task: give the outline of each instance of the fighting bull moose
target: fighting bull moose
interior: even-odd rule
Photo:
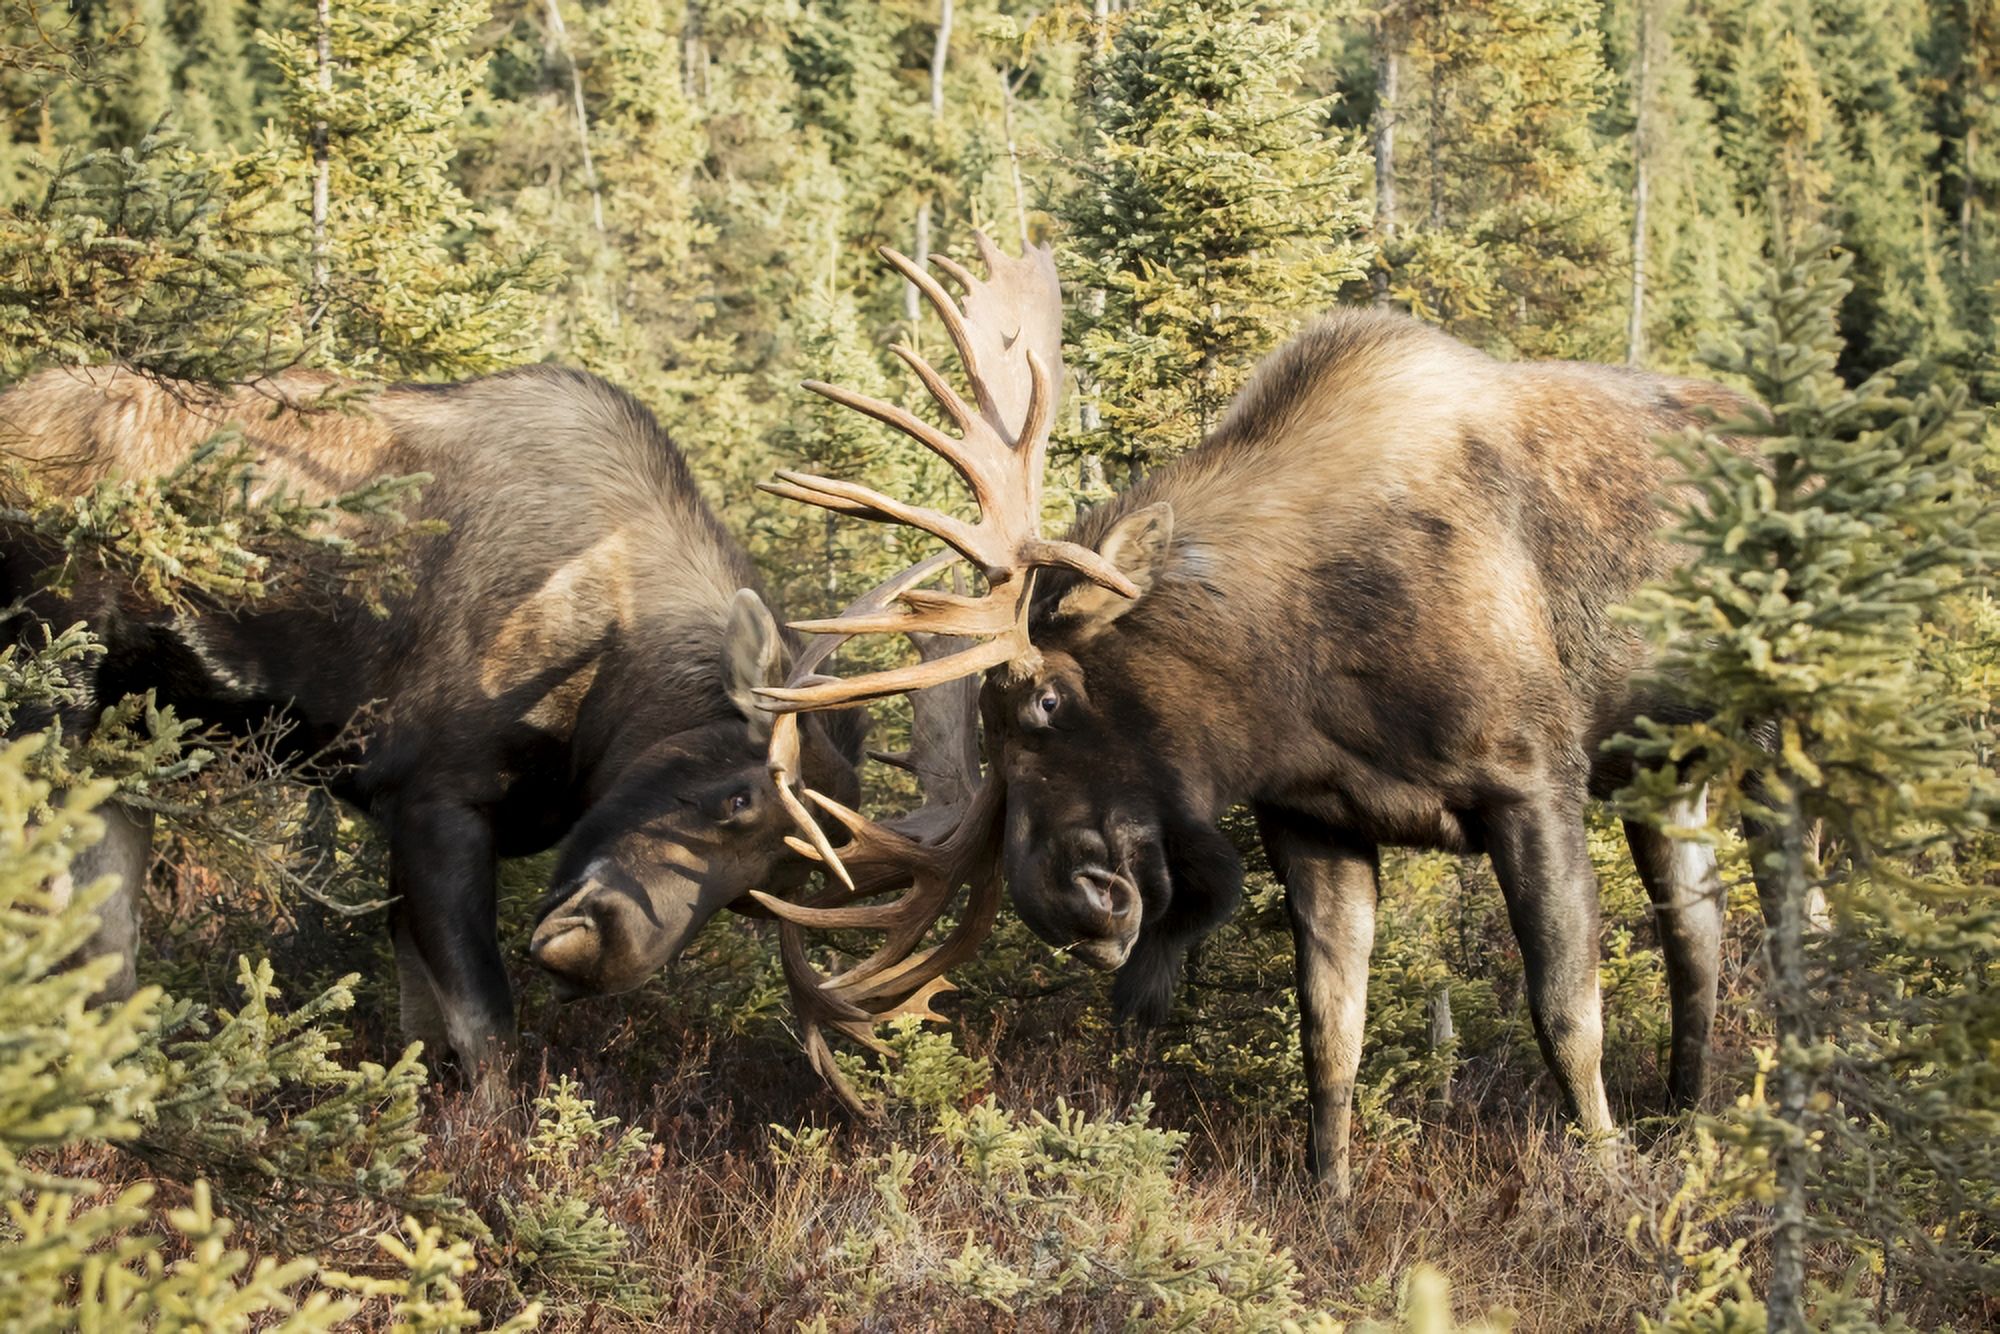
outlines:
[[[314,751],[351,736],[334,789],[380,821],[389,845],[392,915],[405,1030],[471,1065],[495,1057],[513,1035],[512,999],[496,932],[495,859],[564,844],[533,942],[534,956],[573,992],[635,987],[676,953],[718,909],[805,866],[783,846],[789,821],[764,765],[771,720],[750,692],[787,679],[790,647],[756,593],[752,564],[704,504],[681,456],[643,406],[591,375],[534,366],[456,385],[360,389],[320,375],[291,373],[225,392],[155,381],[122,368],[44,371],[0,397],[0,444],[47,488],[76,495],[105,479],[164,476],[227,424],[240,429],[257,460],[260,487],[318,499],[387,475],[429,474],[413,518],[442,520],[443,532],[414,545],[407,590],[378,617],[351,595],[234,608],[147,605],[111,574],[83,572],[57,597],[42,577],[63,555],[18,529],[0,543],[4,598],[23,600],[13,631],[85,621],[104,644],[64,722],[73,735],[121,695],[150,688],[184,715],[244,731],[284,714],[288,749]],[[113,814],[113,835],[77,873],[125,881],[95,947],[128,951],[133,939],[132,892],[145,869],[151,830],[143,816]],[[855,714],[823,718],[801,736],[804,777],[853,797],[861,737]]]
[[[993,773],[941,844],[900,838],[823,799],[856,840],[837,850],[801,821],[824,862],[858,854],[869,872],[803,906],[765,900],[787,923],[787,961],[817,1064],[824,1062],[824,1022],[861,1035],[873,1016],[923,1004],[937,952],[911,969],[913,904],[937,916],[955,874],[975,882],[967,920],[990,918],[972,851],[997,843],[1014,906],[1037,934],[1102,968],[1117,968],[1116,1009],[1141,1025],[1164,1019],[1189,947],[1228,915],[1240,896],[1242,863],[1217,821],[1247,803],[1284,885],[1293,929],[1315,1170],[1337,1192],[1346,1190],[1350,1105],[1360,1049],[1382,843],[1490,854],[1523,955],[1531,1014],[1546,1059],[1575,1118],[1593,1132],[1612,1125],[1601,1073],[1597,886],[1586,847],[1585,805],[1629,776],[1601,746],[1643,714],[1671,718],[1688,706],[1646,675],[1645,645],[1609,611],[1683,555],[1657,534],[1675,478],[1653,437],[1746,409],[1741,399],[1711,384],[1575,363],[1504,364],[1397,313],[1349,310],[1313,324],[1267,360],[1206,442],[1081,519],[1064,542],[1039,537],[1039,474],[1060,373],[1060,299],[1047,253],[1007,261],[981,239],[992,281],[939,261],[969,292],[963,313],[922,269],[889,255],[945,319],[978,401],[969,406],[916,354],[898,348],[960,434],[956,438],[891,405],[818,385],[813,387],[912,436],[956,467],[980,502],[977,527],[848,482],[784,474],[774,491],[854,517],[913,525],[942,539],[988,581],[979,599],[922,586],[930,570],[913,570],[839,618],[795,627],[828,635],[911,630],[978,637],[951,657],[852,681],[811,678],[760,693],[783,711],[839,705],[984,669],[981,709]],[[1670,1096],[1683,1105],[1699,1096],[1716,992],[1722,897],[1712,853],[1633,823],[1627,839],[1656,911],[1673,1007]],[[890,931],[882,950],[845,974],[826,979],[805,964],[800,927],[865,925]],[[875,910],[852,901],[904,885],[904,899]]]

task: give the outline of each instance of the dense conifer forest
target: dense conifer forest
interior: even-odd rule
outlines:
[[[1332,307],[1393,306],[1506,360],[1568,358],[1719,379],[1767,411],[1661,440],[1701,502],[1660,514],[1690,559],[1619,613],[1712,708],[1700,721],[1649,723],[1615,744],[1657,767],[1592,813],[1613,1143],[1570,1129],[1538,1049],[1506,905],[1484,857],[1386,853],[1356,1109],[1353,1196],[1335,1201],[1308,1176],[1292,931],[1247,812],[1228,823],[1250,866],[1242,907],[1195,951],[1168,1023],[1140,1041],[1113,1025],[1109,980],[1003,915],[931,1025],[905,1020],[839,1058],[872,1117],[849,1114],[802,1057],[772,924],[726,913],[641,991],[562,1004],[525,951],[553,855],[503,863],[499,929],[520,1011],[522,1056],[501,1106],[401,1035],[381,837],[323,790],[332,757],[287,759],[280,721],[235,737],[140,694],[109,701],[88,732],[58,725],[102,644],[12,604],[0,689],[0,1330],[1244,1329],[1753,1331],[1993,1328],[2000,1312],[2000,843],[1995,842],[1995,410],[2000,381],[2000,3],[1953,0],[0,0],[0,387],[50,367],[116,364],[186,386],[233,387],[296,368],[371,382],[448,382],[544,360],[596,372],[652,409],[786,616],[828,615],[930,549],[909,530],[848,522],[756,489],[790,467],[964,509],[949,469],[799,382],[819,378],[928,412],[891,345],[903,341],[955,374],[944,332],[877,248],[973,263],[975,229],[1012,251],[1051,244],[1064,288],[1067,377],[1044,494],[1047,532],[1199,445],[1266,354]],[[106,579],[162,614],[243,615],[289,598],[342,597],[379,610],[409,592],[408,555],[447,534],[408,516],[430,477],[388,474],[327,497],[270,490],[241,431],[226,428],[169,471],[66,491],[15,451],[0,401],[0,516],[61,586]],[[1673,831],[1718,848],[1727,900],[1713,1075],[1697,1111],[1666,1110],[1667,972],[1618,821],[1676,822],[1708,783],[1707,824]],[[66,871],[104,832],[109,799],[156,823],[134,994],[99,1004],[115,959],[71,966],[109,892]],[[907,778],[870,765],[871,808],[908,806]],[[844,668],[888,666],[905,647],[885,636],[845,650]],[[869,744],[902,744],[910,708],[890,700]],[[872,945],[815,938],[822,961]]]

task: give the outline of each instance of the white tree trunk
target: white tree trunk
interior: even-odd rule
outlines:
[[[554,47],[568,67],[574,113],[586,184],[591,198],[593,223],[600,240],[604,237],[606,228],[601,196],[590,141],[587,113],[580,71],[570,48],[559,0],[547,0],[547,11]]]
[[[1385,16],[1377,22],[1375,34],[1376,100],[1372,138],[1376,188],[1376,232],[1384,244],[1396,235],[1398,206],[1395,152],[1395,106],[1399,91],[1400,53],[1396,48],[1396,38]],[[1373,275],[1374,300],[1378,305],[1389,302],[1389,274],[1385,264],[1378,262]]]
[[[954,15],[954,0],[940,0],[940,13],[930,67],[930,101],[934,144],[940,136],[945,107],[944,82],[948,59],[950,38]],[[932,199],[928,192],[918,206],[915,222],[915,252],[913,257],[920,268],[927,264],[930,250]],[[905,293],[905,317],[914,325],[921,313],[920,294],[915,284],[908,284]]]
[[[1648,220],[1653,106],[1651,79],[1654,44],[1665,39],[1655,12],[1655,0],[1639,0],[1636,16],[1634,94],[1634,211],[1631,241],[1632,281],[1627,337],[1627,363],[1640,365],[1645,353],[1645,314],[1648,248]]]
[[[1766,856],[1767,873],[1759,887],[1765,924],[1765,965],[1778,1052],[1774,1081],[1777,1116],[1793,1130],[1792,1139],[1773,1154],[1774,1197],[1771,1236],[1771,1274],[1766,1301],[1769,1327],[1773,1334],[1794,1334],[1805,1329],[1806,1206],[1811,1160],[1805,1143],[1807,1110],[1813,1089],[1810,1075],[1797,1053],[1815,1040],[1805,953],[1805,927],[1812,884],[1806,822],[1798,801],[1796,777],[1780,773],[1776,780],[1788,793],[1778,814],[1781,822],[1752,854]]]
[[[312,127],[310,145],[313,168],[311,211],[312,278],[314,295],[314,309],[308,325],[316,327],[330,303],[330,266],[328,233],[330,202],[330,132],[328,122],[321,116]],[[317,83],[323,98],[330,99],[333,87],[330,0],[316,0],[316,31]]]

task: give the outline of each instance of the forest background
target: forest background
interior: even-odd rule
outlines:
[[[2000,10],[1991,0],[1465,0],[1464,3],[991,3],[989,0],[3,0],[0,98],[10,119],[0,148],[0,380],[49,364],[124,360],[154,373],[227,384],[286,364],[374,379],[452,379],[528,360],[584,366],[636,393],[667,427],[791,615],[827,610],[907,560],[903,539],[762,496],[753,484],[784,465],[869,479],[935,501],[947,480],[854,415],[797,389],[806,377],[906,398],[891,341],[937,345],[876,246],[971,256],[970,232],[1054,243],[1075,375],[1051,465],[1051,521],[1194,446],[1260,358],[1315,312],[1381,302],[1505,355],[1721,374],[1784,409],[1769,432],[1771,456],[1801,461],[1780,495],[1733,485],[1711,453],[1686,445],[1689,470],[1715,484],[1716,569],[1867,572],[1816,628],[1791,693],[1696,649],[1750,716],[1802,720],[1794,814],[1829,823],[1861,851],[1810,865],[1810,921],[1792,971],[1768,948],[1742,848],[1722,838],[1731,898],[1721,1070],[1703,1117],[1660,1115],[1666,1005],[1644,901],[1607,813],[1595,839],[1604,886],[1608,1078],[1631,1143],[1609,1163],[1564,1137],[1537,1056],[1500,895],[1477,861],[1400,856],[1384,894],[1361,1094],[1356,1200],[1331,1208],[1305,1186],[1295,1008],[1279,891],[1255,859],[1247,906],[1195,961],[1174,1021],[1147,1050],[1123,1049],[1108,1028],[1103,980],[1006,925],[961,982],[953,1033],[898,1032],[888,1074],[862,1075],[883,1117],[845,1121],[792,1048],[775,948],[767,932],[718,922],[687,958],[637,995],[561,1008],[519,958],[545,866],[510,866],[504,915],[534,1061],[513,1119],[487,1117],[400,1047],[378,898],[380,849],[257,746],[227,745],[137,699],[87,742],[36,736],[0,758],[0,1322],[9,1328],[1447,1327],[1487,1318],[1527,1329],[1988,1328],[2000,1312],[2000,1004],[1985,816],[1994,620],[1984,589],[1992,405],[1999,396]],[[160,484],[105,488],[68,508],[12,478],[9,518],[53,533],[162,600],[255,601],[292,570],[332,558],[393,591],[394,545],[357,553],[327,538],[328,509],[249,510],[228,439]],[[87,932],[92,896],[58,907],[43,893],[112,789],[156,812],[168,833],[149,893],[148,986],[127,1006],[91,1009],[93,975],[56,966]],[[92,650],[65,626],[0,658],[7,722],[60,699],[64,666]],[[1672,588],[1639,611],[1670,644],[1756,638],[1769,585],[1692,628]],[[1852,497],[1885,534],[1824,549],[1759,521]],[[339,507],[393,514],[410,484],[390,480]],[[1878,738],[1865,765],[1839,761],[1844,737]]]

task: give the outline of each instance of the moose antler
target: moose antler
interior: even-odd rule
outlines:
[[[921,355],[904,345],[896,348],[959,434],[954,437],[893,404],[815,381],[805,387],[907,433],[951,464],[972,490],[980,512],[976,523],[898,500],[859,484],[784,470],[762,489],[851,516],[908,525],[937,536],[951,549],[889,579],[834,618],[794,622],[792,628],[821,637],[799,660],[785,686],[758,691],[775,713],[769,764],[780,793],[804,836],[787,840],[797,851],[821,862],[840,883],[805,905],[754,894],[780,922],[784,966],[810,1059],[847,1105],[861,1112],[861,1102],[834,1065],[825,1029],[832,1028],[880,1051],[873,1026],[904,1013],[935,1018],[929,1002],[949,985],[943,974],[973,955],[997,916],[1001,889],[998,865],[1002,790],[993,774],[980,779],[972,727],[977,673],[1031,655],[1027,624],[1033,569],[1062,566],[1127,597],[1138,590],[1094,550],[1040,534],[1042,476],[1051,422],[1062,384],[1060,292],[1051,252],[1038,247],[1016,260],[974,233],[988,276],[984,281],[942,255],[931,261],[965,291],[962,306],[921,266],[885,247],[886,259],[922,292],[943,321],[977,403],[970,406]],[[882,825],[816,792],[793,793],[799,770],[797,712],[849,705],[913,691],[913,755],[930,804],[902,820]],[[850,678],[823,676],[818,669],[848,636],[883,632],[908,634],[920,649],[916,664]],[[874,953],[837,975],[821,974],[806,957],[803,928],[870,928],[887,933]],[[982,595],[926,586],[960,556],[971,563],[987,583]],[[970,885],[965,909],[944,941],[919,954],[916,947],[955,900],[960,885]],[[847,842],[835,850],[808,801],[847,831]],[[960,741],[942,762],[924,752],[955,731]],[[863,902],[901,889],[889,903]]]
[[[830,679],[760,691],[775,710],[830,708],[917,689],[1005,663],[1030,651],[1027,634],[1028,575],[1035,566],[1064,566],[1130,598],[1138,594],[1127,578],[1095,551],[1072,542],[1044,539],[1039,532],[1043,470],[1052,415],[1061,386],[1059,289],[1050,252],[1040,248],[1017,260],[1004,255],[982,234],[975,235],[990,276],[982,282],[948,258],[932,260],[966,290],[963,312],[932,276],[895,250],[884,248],[883,256],[923,292],[943,320],[978,400],[975,412],[915,350],[901,344],[892,349],[916,374],[960,434],[956,439],[896,405],[813,380],[804,387],[903,431],[949,462],[971,488],[981,514],[976,523],[894,499],[861,484],[784,470],[761,489],[851,516],[912,526],[938,537],[972,563],[989,585],[981,596],[906,585],[885,599],[865,598],[836,618],[796,622],[794,629],[825,635],[920,632],[970,638],[971,646],[940,658],[845,680]]]

